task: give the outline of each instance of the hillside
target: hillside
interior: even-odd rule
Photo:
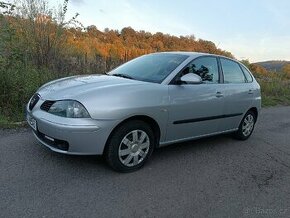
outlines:
[[[77,20],[77,14],[69,20],[65,18],[68,6],[67,0],[57,9],[53,8],[49,8],[47,1],[43,0],[33,1],[33,5],[29,0],[23,0],[27,4],[21,4],[21,1],[15,1],[16,6],[9,3],[2,3],[0,0],[0,94],[0,122],[3,117],[7,120],[19,120],[23,119],[23,110],[30,97],[42,84],[55,79],[72,75],[99,73],[105,73],[123,63],[141,55],[155,52],[170,51],[190,51],[211,53],[234,57],[231,53],[217,47],[214,42],[202,39],[196,39],[194,35],[186,36],[175,36],[160,32],[152,33],[141,30],[135,30],[130,27],[125,27],[120,30],[116,30],[107,28],[102,31],[93,25],[85,27]]]
[[[284,65],[286,64],[290,64],[290,61],[282,61],[276,60],[272,60],[270,61],[256,62],[255,64],[259,65],[265,68],[266,70],[274,72],[281,72]]]

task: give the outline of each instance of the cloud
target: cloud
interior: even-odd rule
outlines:
[[[237,35],[234,37],[223,41],[221,47],[233,53],[237,59],[248,59],[252,62],[255,62],[267,60],[290,60],[289,50],[290,46],[290,36],[285,36],[275,37],[270,35],[259,38],[249,38],[245,36],[241,35]]]

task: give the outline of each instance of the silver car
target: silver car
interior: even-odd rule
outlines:
[[[53,81],[41,86],[30,100],[27,106],[27,120],[36,138],[39,142],[55,152],[78,155],[104,155],[110,166],[117,171],[126,172],[136,170],[143,166],[155,148],[173,143],[214,135],[231,132],[237,138],[243,140],[249,138],[253,131],[261,106],[260,86],[251,73],[244,65],[232,59],[217,55],[189,52],[164,52],[141,56],[118,67],[105,75],[74,76]]]

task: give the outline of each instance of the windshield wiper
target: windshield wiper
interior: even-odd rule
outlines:
[[[112,74],[110,75],[115,76],[129,79],[135,80],[136,79],[126,74],[116,73],[117,74]]]

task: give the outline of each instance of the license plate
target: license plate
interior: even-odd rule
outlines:
[[[37,123],[35,119],[28,114],[27,115],[27,121],[28,123],[31,127],[32,128],[36,131],[37,131]]]

